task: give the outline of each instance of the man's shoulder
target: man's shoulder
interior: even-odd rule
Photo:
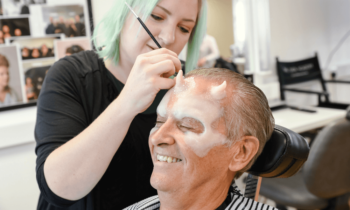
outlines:
[[[160,205],[160,203],[158,195],[157,195],[150,197],[132,205],[124,209],[125,210],[148,210],[159,209]]]

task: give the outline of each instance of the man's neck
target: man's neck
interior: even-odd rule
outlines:
[[[231,182],[222,182],[220,183],[216,181],[212,183],[207,183],[198,187],[197,189],[187,191],[179,190],[168,192],[158,191],[158,195],[160,200],[160,210],[188,210],[203,209],[203,210],[207,209],[212,210],[217,208],[225,201]]]

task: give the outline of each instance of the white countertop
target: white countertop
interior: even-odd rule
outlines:
[[[311,113],[296,110],[288,109],[284,109],[273,111],[273,115],[275,119],[275,124],[285,127],[295,132],[299,133],[303,132],[317,128],[322,127],[335,120],[342,118],[344,118],[346,114],[345,110],[330,109],[326,108],[313,107],[311,108],[317,110],[317,112]]]

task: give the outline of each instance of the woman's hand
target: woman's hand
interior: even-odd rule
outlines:
[[[146,110],[152,103],[154,99],[158,92],[162,89],[170,89],[175,85],[175,81],[169,77],[181,69],[181,63],[178,58],[176,53],[165,48],[161,48],[138,56],[130,73],[127,80],[124,88],[119,97],[120,97],[125,101],[128,108],[129,108],[136,114],[140,113]]]

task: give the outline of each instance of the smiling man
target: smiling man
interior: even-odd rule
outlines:
[[[235,177],[239,177],[241,173],[250,168],[273,132],[274,120],[265,96],[259,89],[240,75],[225,69],[199,69],[190,72],[184,80],[181,71],[176,80],[176,86],[167,93],[159,105],[157,111],[158,116],[156,126],[152,129],[149,139],[149,144],[154,167],[151,179],[151,185],[157,190],[158,195],[142,201],[126,209],[159,209],[163,210],[192,209],[196,210],[201,209],[262,209],[266,210],[274,208],[243,197],[239,192],[233,181]]]

